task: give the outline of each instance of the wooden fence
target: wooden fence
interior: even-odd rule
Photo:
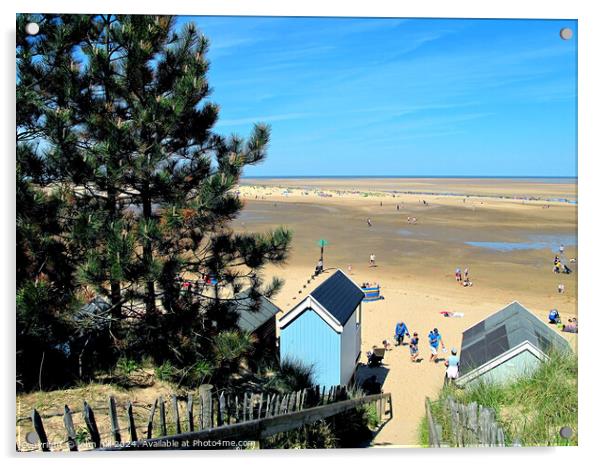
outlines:
[[[442,402],[445,415],[449,420],[448,426],[450,431],[445,442],[443,436],[443,428],[433,417],[431,402],[427,396],[425,404],[429,435],[429,446],[434,447],[450,446],[455,447],[489,447],[496,446],[501,447],[505,446],[505,438],[503,429],[498,425],[495,419],[495,413],[491,408],[483,407],[474,402],[464,405],[455,401],[451,397]]]
[[[72,451],[98,449],[107,450],[181,448],[226,448],[234,446],[225,441],[258,441],[276,433],[285,432],[319,420],[324,419],[368,403],[374,404],[380,420],[386,414],[392,415],[392,404],[390,394],[373,395],[350,399],[345,386],[332,387],[328,390],[318,387],[285,394],[257,394],[245,393],[240,396],[212,390],[212,386],[201,386],[197,397],[190,394],[184,397],[172,396],[168,403],[160,396],[151,407],[147,421],[144,425],[136,424],[133,404],[129,401],[120,410],[114,397],[107,399],[109,432],[99,429],[94,409],[84,400],[81,415],[85,424],[84,439],[82,441],[82,428],[76,430],[72,410],[65,405],[63,415],[64,433],[57,442],[57,434],[49,440],[41,415],[34,409],[31,416],[31,424],[37,436],[38,443],[30,448],[45,451]],[[185,401],[185,408],[182,413],[180,407]],[[124,420],[126,427],[121,427]]]

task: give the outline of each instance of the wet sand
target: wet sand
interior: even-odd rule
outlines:
[[[577,315],[577,262],[569,264],[575,273],[568,275],[552,273],[552,261],[561,243],[565,245],[565,259],[576,258],[577,205],[549,199],[576,199],[576,184],[565,180],[541,180],[349,179],[245,180],[239,191],[246,207],[234,224],[236,230],[259,232],[282,225],[293,230],[292,254],[286,266],[265,268],[266,277],[275,275],[285,279],[285,285],[274,301],[285,311],[289,310],[327,275],[307,283],[319,257],[318,239],[326,239],[325,264],[328,273],[339,267],[347,273],[349,263],[352,267],[351,277],[357,282],[378,282],[386,299],[364,305],[362,335],[363,363],[368,349],[386,339],[392,340],[395,323],[402,320],[421,336],[420,351],[424,360],[418,364],[410,363],[408,347],[395,348],[385,356],[384,390],[393,394],[395,418],[384,427],[375,439],[374,445],[414,446],[418,443],[417,428],[424,411],[424,396],[435,397],[443,382],[444,366],[428,362],[427,332],[434,327],[438,327],[448,348],[461,347],[461,331],[516,299],[544,320],[550,308],[557,308],[565,319]],[[468,268],[473,287],[462,287],[454,279],[455,267]],[[464,312],[464,318],[443,318],[439,311]],[[369,256],[375,253],[377,267],[369,267]],[[575,346],[575,335],[561,334]],[[565,293],[558,294],[558,283],[565,284]],[[408,224],[407,217],[416,217],[416,224]]]

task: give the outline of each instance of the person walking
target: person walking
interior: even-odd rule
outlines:
[[[369,227],[372,227],[372,223],[370,218],[367,218],[367,223]]]
[[[403,345],[404,337],[406,336],[410,337],[409,331],[405,323],[403,322],[398,322],[395,329],[395,336],[396,346],[398,346]]]
[[[464,279],[467,283],[469,280],[469,270],[467,266],[464,271]]]
[[[370,267],[374,267],[376,266],[375,261],[375,257],[374,253],[371,253],[370,256]]]
[[[457,350],[454,348],[452,348],[451,355],[447,360],[445,364],[447,368],[445,376],[445,383],[449,383],[449,380],[453,382],[458,378],[459,372],[459,368],[460,360],[457,354]]]
[[[418,333],[414,331],[412,338],[411,338],[409,347],[410,353],[410,358],[411,362],[417,362],[417,358],[419,354],[418,344],[419,342]]]
[[[434,362],[438,362],[437,355],[438,357],[438,349],[440,344],[442,348],[445,352],[445,346],[437,328],[435,328],[428,334],[429,342],[429,347],[431,354],[429,361]]]
[[[458,267],[455,272],[455,277],[457,282],[461,282],[462,280],[462,273],[460,268]]]

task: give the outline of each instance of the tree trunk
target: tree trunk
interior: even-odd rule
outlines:
[[[110,296],[112,309],[111,316],[114,319],[120,319],[122,316],[121,291],[121,285],[120,281],[111,279],[110,282]],[[114,220],[117,216],[117,208],[116,191],[114,187],[110,186],[107,192],[107,205],[109,213],[109,219]]]
[[[153,280],[147,280],[146,285],[146,291],[145,302],[147,315],[153,315],[156,310],[156,305],[155,301],[156,299],[155,284]],[[145,241],[143,248],[143,259],[148,271],[149,271],[153,260],[153,256],[152,241]],[[152,205],[151,196],[149,195],[147,190],[143,195],[143,215],[146,220],[150,220],[152,217]]]

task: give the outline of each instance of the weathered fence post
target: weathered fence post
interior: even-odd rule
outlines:
[[[171,397],[172,401],[172,405],[173,415],[176,432],[176,434],[180,434],[181,433],[181,429],[178,404],[177,396],[175,394]]]
[[[85,400],[84,403],[84,411],[83,413],[85,422],[93,444],[95,449],[101,446],[100,434],[96,423],[94,414],[93,410]]]
[[[429,430],[429,443],[431,447],[440,447],[440,442],[439,433],[435,425],[432,415],[430,403],[430,400],[427,396],[425,399],[425,407],[427,419]]]
[[[133,406],[131,401],[129,401],[127,407],[128,428],[130,436],[130,441],[135,443],[138,439],[133,412]]]
[[[263,392],[262,392],[259,397],[259,407],[257,410],[257,419],[261,419],[261,410],[263,407]]]
[[[274,397],[274,396],[268,393],[267,397],[265,413],[265,418],[271,417],[271,410]]]
[[[207,384],[205,384],[200,386],[200,397],[202,401],[202,412],[201,423],[202,421],[201,429],[209,428],[213,428],[213,411],[211,391],[214,386]]]
[[[154,403],[151,409],[147,426],[147,439],[151,439],[152,437],[153,429],[153,425],[154,415],[157,407],[158,401],[158,399],[155,399]]]
[[[159,399],[159,404],[160,424],[160,428],[161,436],[166,436],[167,434],[166,417],[165,407],[165,403],[162,396],[160,396]]]
[[[32,421],[34,429],[39,439],[42,451],[47,452],[51,452],[49,445],[48,439],[43,425],[42,420],[37,410],[33,408],[32,415]]]
[[[194,427],[193,406],[193,398],[192,393],[189,393],[187,399],[187,411],[188,429],[191,433],[192,432],[194,431]]]
[[[63,420],[65,428],[67,432],[67,440],[70,451],[78,451],[78,448],[76,438],[76,434],[70,408],[66,405],[64,407],[64,413]]]
[[[115,443],[121,443],[121,437],[117,413],[115,398],[111,395],[109,398],[109,414],[111,425],[111,429]]]
[[[247,419],[250,420],[248,421],[253,420],[253,408],[254,404],[253,399],[253,395],[251,394],[249,395],[248,404],[248,414]]]
[[[226,420],[226,405],[225,396],[223,392],[219,395],[218,402],[218,425],[222,425],[225,424]]]
[[[246,422],[247,420],[247,406],[248,402],[247,397],[247,393],[245,392],[243,400],[243,409],[242,407],[243,413],[243,422]]]

